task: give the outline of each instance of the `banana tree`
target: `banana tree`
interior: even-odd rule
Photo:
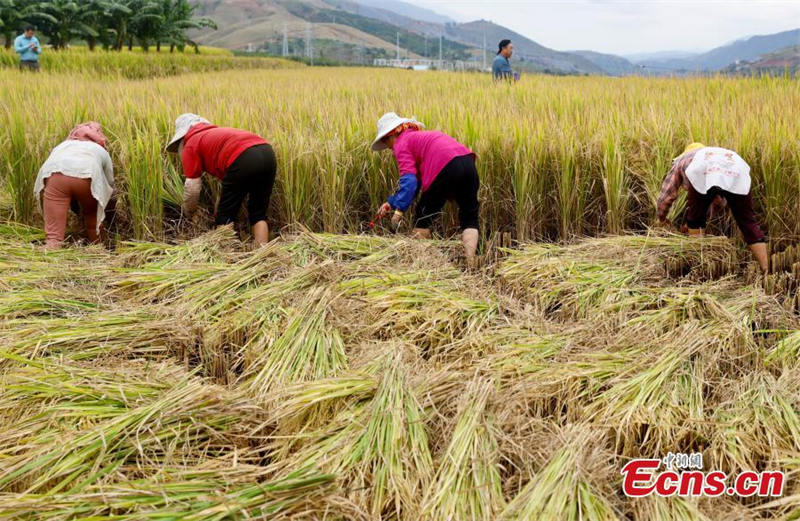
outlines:
[[[48,20],[48,15],[41,10],[41,4],[45,3],[28,0],[0,0],[0,29],[4,38],[4,45],[6,49],[10,49],[15,37],[15,32],[23,30],[25,24],[33,22],[37,20]]]
[[[195,18],[196,6],[191,6],[187,0],[162,0],[162,11],[163,15],[161,23],[158,28],[158,33],[156,43],[157,49],[160,50],[161,44],[167,42],[170,46],[170,52],[174,51],[175,47],[182,48],[187,44],[192,45],[197,51],[197,44],[187,36],[187,31],[208,28],[217,29],[217,25],[212,19],[205,17]]]

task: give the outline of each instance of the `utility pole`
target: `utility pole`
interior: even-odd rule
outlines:
[[[399,34],[399,30],[396,34],[396,58],[399,62],[400,58],[400,53]]]
[[[424,53],[424,57],[427,58],[428,58],[428,37],[426,32],[424,36],[425,45],[424,49],[425,49]]]
[[[443,57],[442,50],[442,35],[440,35],[439,38],[439,65],[441,69],[443,65],[442,59]]]
[[[483,70],[486,70],[487,65],[486,62],[486,31],[484,26],[483,37],[483,46],[482,50],[483,64]]]
[[[282,53],[283,57],[288,57],[289,52],[288,43],[288,30],[287,23],[284,23],[283,28],[283,38]]]

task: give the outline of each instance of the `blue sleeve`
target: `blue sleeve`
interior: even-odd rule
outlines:
[[[16,37],[14,44],[14,49],[16,53],[21,54],[25,51],[27,47],[25,45],[20,37]]]
[[[34,52],[38,55],[40,55],[42,51],[41,49],[41,45],[38,39],[39,38],[34,38],[34,41],[36,45],[36,48]]]
[[[416,175],[408,173],[401,175],[399,182],[399,188],[394,194],[387,199],[387,201],[392,207],[401,211],[406,211],[409,207],[415,198],[418,186],[418,181]]]

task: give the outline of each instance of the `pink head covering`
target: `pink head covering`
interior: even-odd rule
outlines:
[[[71,131],[67,139],[69,140],[90,141],[95,143],[105,148],[107,147],[107,139],[103,133],[101,125],[96,122],[87,122],[78,125]]]

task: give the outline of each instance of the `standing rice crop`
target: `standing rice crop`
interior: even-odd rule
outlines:
[[[485,76],[437,73],[420,76],[403,70],[284,68],[266,71],[202,72],[217,68],[261,66],[255,61],[224,56],[168,56],[163,53],[50,53],[44,53],[45,68],[66,71],[47,74],[24,89],[17,88],[24,76],[9,69],[0,82],[0,98],[7,101],[0,113],[0,141],[9,151],[0,163],[0,181],[12,195],[14,216],[35,223],[30,186],[45,155],[79,119],[99,120],[113,137],[111,150],[121,181],[120,201],[130,202],[131,221],[121,228],[122,235],[161,239],[166,231],[158,224],[164,204],[176,205],[179,186],[173,167],[164,161],[163,146],[175,116],[187,106],[221,125],[241,127],[265,136],[276,148],[280,166],[269,220],[277,226],[299,223],[314,231],[355,232],[392,190],[397,174],[390,154],[374,154],[368,150],[376,119],[389,109],[423,118],[428,128],[442,130],[467,143],[477,154],[481,178],[482,218],[486,232],[509,232],[516,238],[562,238],[643,228],[655,220],[655,198],[672,160],[690,140],[736,149],[752,167],[757,211],[773,237],[796,237],[800,232],[796,213],[800,190],[795,182],[800,124],[792,116],[800,98],[796,82],[778,78],[564,78],[533,76],[518,83],[508,95],[487,97]],[[151,77],[195,70],[201,73],[183,75],[179,81]],[[112,69],[144,80],[104,75]],[[449,218],[443,227],[446,236],[455,231]],[[87,65],[87,74],[68,72]],[[40,121],[34,136],[29,121]],[[677,217],[683,205],[677,204],[671,217]],[[501,125],[497,113],[510,116]]]

